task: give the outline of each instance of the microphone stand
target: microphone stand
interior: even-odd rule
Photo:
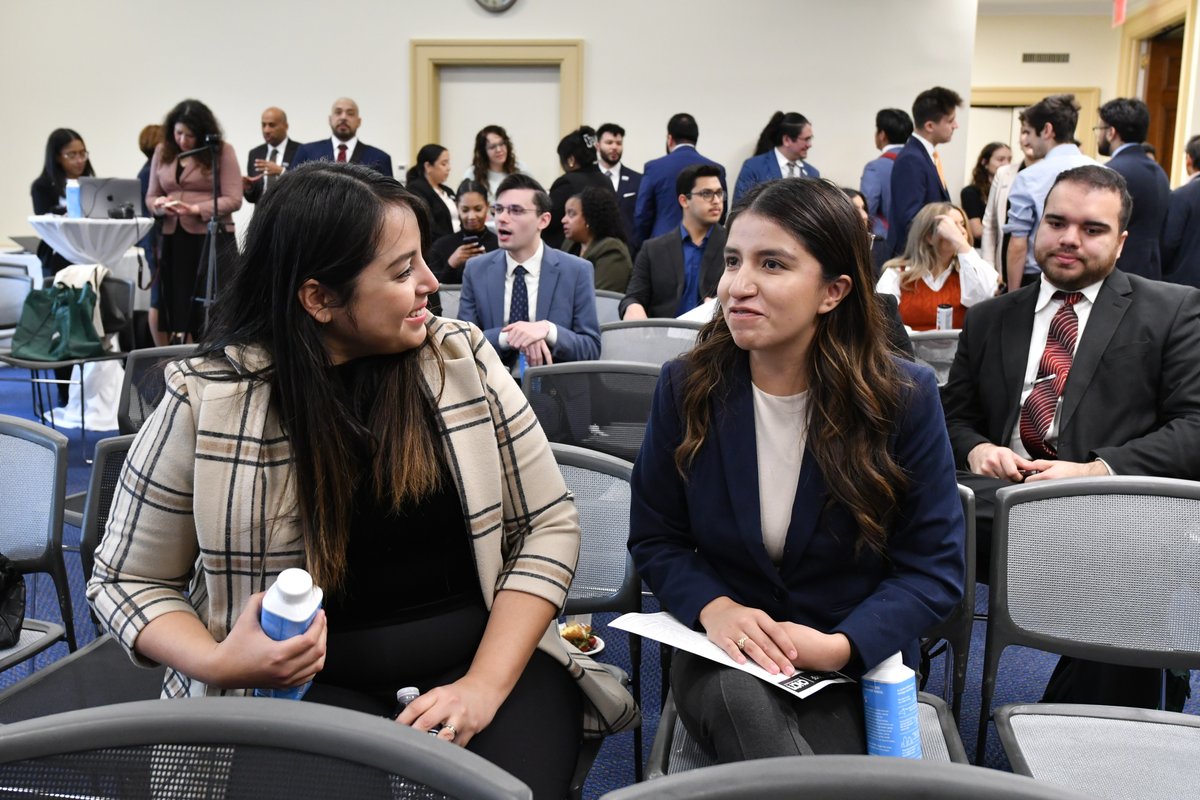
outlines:
[[[176,159],[198,154],[207,151],[211,153],[212,191],[212,212],[206,227],[206,237],[207,265],[203,298],[195,298],[195,285],[193,289],[193,302],[189,307],[187,329],[185,335],[190,332],[195,299],[201,299],[204,309],[204,330],[209,329],[210,311],[219,287],[217,283],[217,249],[219,225],[219,213],[218,208],[220,181],[220,159],[222,143],[219,134],[207,134],[204,146],[180,153]]]

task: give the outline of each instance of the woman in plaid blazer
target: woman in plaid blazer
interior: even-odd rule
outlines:
[[[288,173],[255,212],[238,272],[217,307],[217,320],[198,357],[168,366],[166,398],[144,425],[129,455],[87,593],[98,616],[140,664],[166,663],[164,697],[241,694],[252,688],[294,686],[316,679],[306,698],[386,714],[396,688],[413,683],[425,691],[398,719],[480,753],[532,785],[537,797],[564,794],[580,739],[627,729],[640,719],[631,697],[605,670],[561,641],[554,622],[565,601],[580,546],[577,512],[535,417],[496,354],[476,327],[428,315],[425,299],[438,285],[420,255],[429,224],[423,204],[393,180],[353,165],[314,163]],[[306,567],[326,592],[326,605],[306,634],[279,643],[259,628],[261,593],[288,567]]]

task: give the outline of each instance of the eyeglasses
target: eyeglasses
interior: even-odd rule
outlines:
[[[89,156],[89,151],[83,151],[81,152],[65,152],[60,155],[64,158],[73,161],[80,160],[87,160]]]
[[[486,145],[486,151],[492,152],[502,150],[507,148],[507,144],[504,142],[497,142],[495,143],[491,143]]]
[[[1093,132],[1099,132],[1111,129],[1111,126],[1107,125],[1097,125],[1092,128]]]
[[[534,209],[528,209],[518,205],[507,205],[495,204],[490,207],[491,212],[497,216],[506,211],[512,216],[519,217],[528,213],[533,213]]]
[[[687,196],[693,198],[698,197],[707,202],[710,202],[714,200],[723,200],[727,193],[723,190],[702,190],[689,193]]]

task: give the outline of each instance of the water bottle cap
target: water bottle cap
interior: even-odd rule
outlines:
[[[397,700],[403,700],[406,698],[410,701],[420,695],[420,691],[417,687],[409,686],[397,690],[396,695]]]
[[[302,600],[311,594],[313,587],[312,578],[306,570],[295,568],[289,568],[281,572],[275,585],[277,591],[289,599],[295,601]]]

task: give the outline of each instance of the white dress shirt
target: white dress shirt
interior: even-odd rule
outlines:
[[[777,146],[774,150],[780,170],[781,177],[785,178],[789,177],[788,170],[789,160]],[[797,159],[793,162],[796,166],[796,172],[795,177],[806,177],[804,170],[805,168],[805,162],[801,159]]]
[[[605,174],[613,185],[613,190],[619,194],[620,188],[620,181],[621,163],[619,162],[615,165],[611,167],[605,165],[603,161],[599,161],[598,165],[602,174]]]
[[[972,249],[958,255],[958,269],[960,277],[960,303],[966,308],[995,296],[999,278],[998,272],[973,249]],[[876,292],[893,295],[901,301],[901,272],[893,266],[883,271],[876,285]],[[938,275],[927,274],[922,277],[923,282],[934,292],[940,291],[950,276],[952,269],[945,269]]]
[[[332,158],[336,163],[340,145],[344,144],[347,148],[346,153],[346,163],[350,162],[356,147],[358,141],[356,136],[344,141],[339,140],[336,136],[331,136],[332,150]]]
[[[516,266],[522,266],[526,269],[525,282],[527,292],[529,312],[529,321],[536,321],[539,282],[541,266],[544,253],[544,246],[540,241],[536,253],[524,262],[517,262],[509,252],[505,252],[506,269],[503,304],[504,320],[506,325],[511,322],[509,317]],[[545,341],[549,347],[553,347],[557,340],[557,326],[548,320],[549,332]],[[506,332],[500,332],[498,339],[501,348],[508,347]]]

